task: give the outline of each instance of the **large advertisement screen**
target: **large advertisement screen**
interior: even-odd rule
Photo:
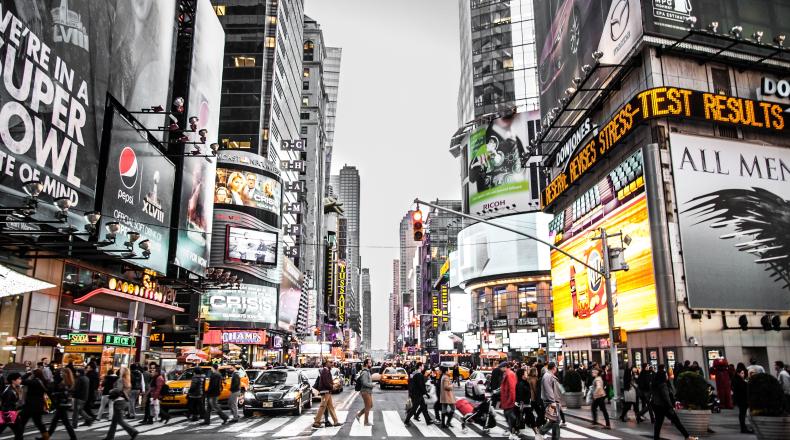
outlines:
[[[235,170],[221,167],[216,170],[216,182],[214,203],[227,205],[244,206],[267,211],[276,215],[280,215],[281,191],[281,186],[279,181],[271,177],[249,171]]]
[[[296,327],[298,316],[299,306],[302,294],[301,286],[302,282],[302,275],[298,268],[288,258],[284,258],[283,263],[282,280],[280,284],[280,291],[278,321],[279,328],[292,332],[296,331]]]
[[[197,3],[188,103],[186,109],[188,116],[198,116],[197,129],[207,129],[208,134],[204,153],[208,153],[208,146],[218,142],[219,113],[221,94],[222,64],[224,49],[224,31],[209,0],[202,0]],[[214,189],[211,178],[215,173],[216,161],[210,158],[185,158],[183,162],[183,174],[180,193],[179,226],[175,264],[199,275],[203,275],[208,263],[210,248],[210,240],[208,236],[212,226],[213,198]],[[196,133],[191,133],[192,141],[197,140]]]
[[[540,189],[538,167],[539,157],[530,155],[529,142],[537,127],[539,114],[535,112],[518,113],[512,116],[494,119],[489,124],[478,127],[470,133],[468,141],[469,211],[489,217],[517,212],[533,211],[539,208]]]
[[[790,309],[790,258],[787,251],[790,245],[790,149],[720,139],[672,133],[670,139],[675,187],[679,216],[679,223],[689,307],[694,309],[759,310],[777,311]]]
[[[120,228],[115,245],[101,248],[106,251],[122,252],[126,247],[129,231],[141,234],[136,242],[130,242],[132,251],[139,257],[143,251],[139,248],[145,240],[151,253],[149,259],[135,259],[132,263],[166,274],[168,259],[170,232],[169,228],[172,211],[172,192],[175,176],[175,165],[139,132],[117,111],[106,117],[112,117],[112,130],[108,137],[109,141],[107,155],[108,159],[101,206],[102,215],[99,230],[104,231],[108,222],[119,222]]]
[[[574,85],[572,81],[575,77],[585,78],[582,66],[594,64],[593,52],[601,51],[600,64],[617,64],[622,62],[640,38],[642,30],[640,0],[534,0],[536,41],[538,50],[538,76],[541,93],[540,105],[544,115],[552,108],[558,106],[558,100],[564,97],[565,90]]]
[[[632,239],[623,252],[624,259],[630,270],[613,272],[612,279],[614,315],[615,325],[629,331],[634,331],[659,328],[659,322],[646,194],[644,190],[641,153],[638,152],[613,169],[607,177],[555,218],[552,231],[555,243],[559,248],[594,267],[602,267],[602,250],[600,240],[595,240],[600,228],[605,228],[609,234],[623,233]],[[555,328],[559,338],[571,338],[608,333],[608,321],[604,282],[601,276],[557,251],[551,251]],[[620,244],[618,237],[612,237],[609,244],[618,248]],[[570,223],[565,216],[571,216]]]
[[[247,284],[242,283],[239,289],[217,290],[210,290],[202,295],[201,319],[211,322],[218,321],[270,325],[276,324],[277,315],[277,291],[276,287]]]
[[[250,263],[268,265],[276,265],[277,261],[277,254],[278,236],[276,232],[262,230],[260,231],[244,228],[232,226],[227,226],[227,260],[237,262]]]

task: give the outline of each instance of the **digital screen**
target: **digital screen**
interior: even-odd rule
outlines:
[[[201,318],[207,321],[238,322],[248,324],[271,325],[276,324],[277,304],[277,288],[270,286],[266,286],[246,284],[241,284],[240,289],[211,290],[202,295]]]
[[[267,265],[275,265],[277,262],[277,253],[278,237],[277,233],[269,231],[257,231],[240,227],[228,226],[227,233],[227,259],[233,261]]]
[[[279,181],[271,177],[248,171],[236,170],[224,168],[217,168],[214,196],[214,203],[249,207],[264,210],[279,215],[281,203],[281,185]]]

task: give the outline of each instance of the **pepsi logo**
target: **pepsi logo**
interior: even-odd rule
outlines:
[[[139,168],[136,153],[131,147],[127,146],[122,149],[119,159],[119,172],[123,185],[128,189],[133,189],[137,182]]]

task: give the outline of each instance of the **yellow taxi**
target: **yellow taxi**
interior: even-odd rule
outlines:
[[[408,388],[408,377],[406,369],[390,367],[385,369],[380,378],[379,382],[381,389],[399,387]]]
[[[194,372],[194,368],[188,368],[179,375],[176,379],[167,381],[166,383],[169,389],[168,393],[162,396],[161,405],[171,408],[186,408],[188,399],[188,392]],[[218,367],[219,374],[222,376],[222,388],[219,398],[220,401],[227,401],[230,395],[231,372],[229,365],[223,365]],[[249,378],[243,368],[239,367],[235,367],[239,374],[241,383],[240,388],[240,396],[249,388]],[[205,384],[207,390],[209,382],[208,379],[212,369],[209,365],[199,366],[206,377]]]
[[[461,380],[468,380],[470,375],[470,369],[463,366],[459,366],[459,374]],[[452,377],[452,372],[455,365],[453,362],[443,362],[439,365],[447,367],[449,373]],[[432,376],[438,379],[440,375],[439,369],[435,369]]]

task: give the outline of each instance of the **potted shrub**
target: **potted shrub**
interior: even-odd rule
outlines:
[[[701,375],[692,371],[687,371],[680,374],[675,382],[676,392],[676,400],[681,406],[676,410],[678,417],[690,434],[699,436],[708,434],[711,412],[708,407],[709,385]]]
[[[783,410],[783,392],[777,379],[769,374],[762,373],[753,375],[749,380],[747,394],[751,420],[756,432],[758,439],[763,440],[786,439],[790,430],[790,417]]]
[[[565,403],[567,408],[576,409],[580,408],[583,400],[582,385],[582,380],[580,374],[575,369],[571,369],[565,373],[563,379],[564,394],[563,394]]]

